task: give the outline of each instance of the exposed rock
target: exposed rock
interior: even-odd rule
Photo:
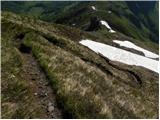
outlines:
[[[97,17],[91,17],[90,22],[90,24],[86,31],[94,31],[98,30],[101,26],[100,21]]]
[[[35,96],[39,95],[37,94],[39,93],[34,93]]]
[[[54,106],[48,106],[48,112],[50,112],[54,111]]]
[[[49,101],[48,106],[52,106],[52,103],[50,102]]]

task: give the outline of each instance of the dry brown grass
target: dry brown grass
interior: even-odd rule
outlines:
[[[30,46],[34,55],[41,66],[49,78],[52,86],[57,92],[56,92],[59,103],[63,108],[66,111],[75,118],[158,118],[158,75],[155,73],[140,67],[133,66],[129,66],[119,63],[113,63],[107,60],[74,41],[70,39],[70,36],[65,36],[70,33],[67,33],[62,35],[53,30],[56,28],[47,27],[43,27],[45,23],[38,22],[37,25],[33,20],[33,23],[24,23],[20,20],[14,24],[20,25],[19,22],[24,24],[20,27],[27,29],[26,31],[30,30],[26,35],[23,42],[26,46]],[[131,71],[139,76],[142,82],[142,86],[139,87],[137,81],[135,81],[127,71]],[[11,19],[8,24],[10,26],[15,20]],[[117,64],[117,66],[112,65]]]

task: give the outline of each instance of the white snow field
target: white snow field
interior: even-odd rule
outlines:
[[[95,10],[96,10],[95,6],[91,6],[92,9]]]
[[[159,55],[158,55],[147,50],[135,45],[135,44],[129,41],[123,41],[117,40],[113,40],[113,42],[119,44],[121,46],[123,46],[127,48],[130,48],[143,52],[146,57],[153,58],[159,58]]]
[[[112,29],[106,21],[102,20],[101,21],[100,20],[101,24],[108,28],[110,33],[115,33],[114,29],[113,31]]]
[[[97,42],[87,39],[85,40],[81,40],[79,43],[87,47],[92,50],[98,54],[99,53],[106,57],[107,58],[113,61],[116,61],[121,62],[126,64],[131,65],[141,66],[151,70],[158,73],[158,61],[151,59],[148,58],[137,54],[132,53],[128,51],[118,48],[112,46]]]

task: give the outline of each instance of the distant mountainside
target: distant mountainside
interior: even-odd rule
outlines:
[[[41,19],[47,21],[53,22],[54,18],[58,15],[62,13],[65,9],[67,9],[72,6],[72,5],[76,3],[77,2],[73,2],[65,1],[66,2],[60,1],[53,1],[55,2],[50,1],[44,2],[46,1],[33,1],[35,2],[31,1],[26,2],[20,1],[2,1],[2,10],[9,11],[11,11],[22,15],[26,15],[31,16],[35,18]]]
[[[137,15],[138,19],[141,22],[135,21],[134,24],[138,26],[136,27],[141,27],[136,24],[137,23],[143,22],[141,23],[143,23],[145,27],[149,29],[151,33],[150,34],[150,38],[154,40],[156,40],[156,42],[159,41],[159,32],[158,34],[159,28],[159,21],[158,23],[159,19],[159,6],[158,2],[154,1],[146,2],[143,1],[139,2],[127,2],[128,5],[131,11],[136,15]],[[133,20],[134,22],[134,19]],[[143,27],[142,28],[143,30]]]
[[[88,4],[84,3],[80,3],[76,6],[73,7],[69,10],[64,12],[61,17],[56,20],[57,23],[69,24],[72,25],[73,23],[77,24],[76,27],[81,27],[79,28],[85,29],[89,23],[91,17],[94,16],[107,21],[113,28],[120,32],[125,34],[126,35],[136,38],[140,40],[151,40],[157,42],[158,42],[159,37],[158,28],[159,25],[158,20],[159,19],[158,12],[158,2],[153,1],[147,2],[143,4],[143,2],[111,2],[107,1],[109,2],[88,2]],[[92,10],[91,6],[96,6],[94,7],[98,10]],[[79,6],[81,7],[76,7]]]
[[[159,27],[159,7],[158,2],[154,1],[146,1],[148,2],[141,1],[113,2],[115,1],[91,2],[93,1],[87,2],[61,2],[63,1],[55,2],[4,2],[3,0],[2,5],[2,10],[13,11],[11,12],[19,13],[25,15],[30,15],[43,20],[50,22],[54,22],[62,24],[70,25],[71,26],[75,25],[77,27],[85,30],[88,26],[90,22],[91,17],[97,17],[100,19],[106,20],[113,28],[122,33],[128,36],[141,40],[146,41],[144,40],[149,40],[153,41],[157,43],[159,42],[159,31],[158,33]],[[96,10],[92,10],[91,6],[95,6]]]

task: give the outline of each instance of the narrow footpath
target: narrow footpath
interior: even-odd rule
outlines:
[[[38,103],[41,107],[44,112],[43,114],[44,114],[43,118],[48,118],[61,119],[63,118],[61,110],[57,107],[55,95],[53,92],[53,90],[49,84],[46,76],[42,70],[41,69],[34,57],[29,53],[22,53],[24,61],[24,65],[25,75],[26,76],[28,81],[30,85],[34,95],[37,100]]]

